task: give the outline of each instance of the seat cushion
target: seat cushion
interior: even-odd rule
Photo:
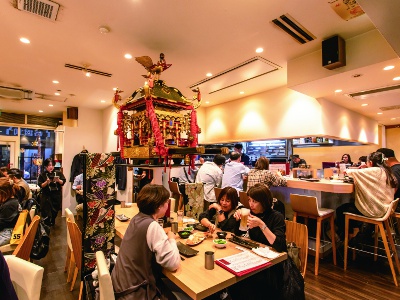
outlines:
[[[320,217],[325,216],[329,214],[334,213],[334,210],[333,209],[325,208],[318,208],[318,213]]]

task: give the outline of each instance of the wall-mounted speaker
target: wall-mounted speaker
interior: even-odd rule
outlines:
[[[67,119],[78,120],[78,107],[68,107],[67,110]]]
[[[345,66],[346,64],[345,43],[344,39],[337,35],[322,41],[322,66],[330,70]]]

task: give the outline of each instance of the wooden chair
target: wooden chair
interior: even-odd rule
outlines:
[[[250,207],[247,193],[243,191],[240,191],[239,194],[240,201],[244,206],[245,207],[249,209],[250,209]]]
[[[75,267],[72,281],[70,289],[70,291],[72,291],[74,287],[78,274],[79,271],[81,271],[82,259],[82,234],[78,227],[78,226],[75,222],[71,222],[68,218],[67,221],[67,225],[71,240],[72,248],[72,252],[74,256],[75,263]],[[83,281],[81,281],[80,285],[79,300],[81,300],[82,297]]]
[[[391,248],[396,264],[399,274],[400,272],[400,266],[395,245],[391,233],[391,228],[388,221],[389,216],[393,213],[393,210],[396,206],[399,200],[400,199],[394,199],[391,203],[386,213],[383,217],[379,218],[370,218],[362,215],[358,215],[349,213],[345,213],[345,233],[344,256],[344,270],[348,269],[347,268],[348,243],[349,239],[349,221],[352,220],[358,221],[375,225],[375,231],[374,258],[376,261],[377,257],[378,231],[382,239],[386,254],[393,277],[394,283],[397,287],[398,285],[396,275],[391,255],[390,249]],[[391,244],[389,249],[389,242]]]
[[[318,275],[320,247],[321,233],[321,225],[323,220],[328,219],[330,220],[330,224],[332,240],[333,261],[336,266],[336,246],[334,226],[334,215],[335,211],[333,209],[321,208],[318,207],[317,198],[312,196],[301,195],[295,194],[290,194],[290,199],[292,208],[294,213],[293,217],[293,221],[296,222],[298,216],[304,217],[306,226],[308,222],[308,218],[317,219],[316,237],[315,258],[315,269],[314,271],[315,275]]]
[[[32,249],[36,233],[39,225],[40,218],[37,214],[31,222],[31,223],[27,229],[22,240],[18,245],[12,254],[18,257],[27,261],[30,261],[30,256]]]
[[[6,255],[4,257],[7,262],[9,269],[10,273],[10,277],[19,300],[39,300],[41,291],[44,268],[20,258],[16,257],[13,255]],[[0,298],[3,299],[1,296],[0,294]]]
[[[218,198],[222,190],[222,188],[214,187],[215,196],[217,201],[218,201]]]
[[[183,208],[183,196],[180,191],[179,188],[179,186],[177,182],[169,181],[168,184],[169,184],[169,188],[172,194],[172,197],[176,199],[176,196],[174,195],[178,195],[178,209],[176,210],[182,210]]]
[[[301,261],[301,266],[300,271],[304,279],[306,272],[308,253],[308,229],[306,225],[286,220],[285,219],[286,227],[286,238],[287,242],[294,242],[300,249],[299,257]]]
[[[5,244],[7,245],[0,246],[0,252],[5,253],[10,252],[15,250],[18,245],[19,244],[12,244],[14,245],[9,244]],[[22,215],[24,214],[20,214],[18,219],[17,224],[24,221],[20,220],[21,219],[26,217]],[[24,230],[26,226],[25,224],[24,228]],[[12,235],[14,233],[13,231]],[[25,211],[26,213],[26,210]]]
[[[67,250],[66,261],[65,265],[64,272],[67,272],[67,282],[70,282],[72,279],[73,271],[74,269],[75,261],[73,253],[71,240],[70,235],[68,229],[67,231]],[[66,218],[66,223],[68,219],[72,222],[76,222],[73,214],[70,209],[66,208],[65,210]]]
[[[100,300],[113,300],[115,299],[114,294],[111,278],[105,257],[103,252],[101,251],[97,251],[96,254],[96,261],[98,273],[98,277],[100,294]]]

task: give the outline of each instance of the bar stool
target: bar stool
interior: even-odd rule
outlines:
[[[394,283],[397,287],[398,285],[396,275],[387,238],[388,237],[391,249],[395,258],[396,265],[400,274],[400,266],[395,245],[391,233],[391,229],[388,220],[389,217],[392,213],[397,204],[399,199],[394,199],[391,203],[386,213],[383,217],[379,218],[372,218],[361,215],[358,215],[350,213],[345,212],[345,233],[344,256],[344,271],[347,267],[348,241],[349,221],[352,220],[358,221],[375,225],[375,232],[374,255],[374,260],[377,260],[378,228],[382,239],[386,254],[393,277]]]
[[[304,217],[306,226],[308,222],[308,218],[316,219],[317,223],[316,233],[315,268],[314,273],[318,276],[319,262],[320,239],[321,233],[321,224],[323,220],[328,219],[330,220],[331,233],[332,241],[333,261],[336,266],[336,246],[334,226],[334,215],[335,211],[332,209],[322,208],[318,208],[317,198],[312,196],[301,195],[295,194],[290,194],[290,199],[292,208],[294,213],[293,217],[293,221],[296,222],[298,216]]]

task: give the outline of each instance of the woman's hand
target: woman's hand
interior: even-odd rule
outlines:
[[[211,221],[208,227],[209,230],[211,234],[214,232],[216,227],[215,224],[212,224]]]
[[[264,222],[259,218],[250,214],[248,217],[248,219],[247,224],[250,229],[257,227],[261,227],[264,226]]]
[[[167,232],[167,235],[168,239],[176,239],[177,237],[171,230]]]
[[[210,205],[209,208],[210,209],[214,208],[215,209],[218,211],[221,210],[221,206],[217,203],[214,203]]]
[[[233,216],[234,216],[234,217],[237,221],[241,219],[241,212],[239,208],[238,210],[236,210]]]

